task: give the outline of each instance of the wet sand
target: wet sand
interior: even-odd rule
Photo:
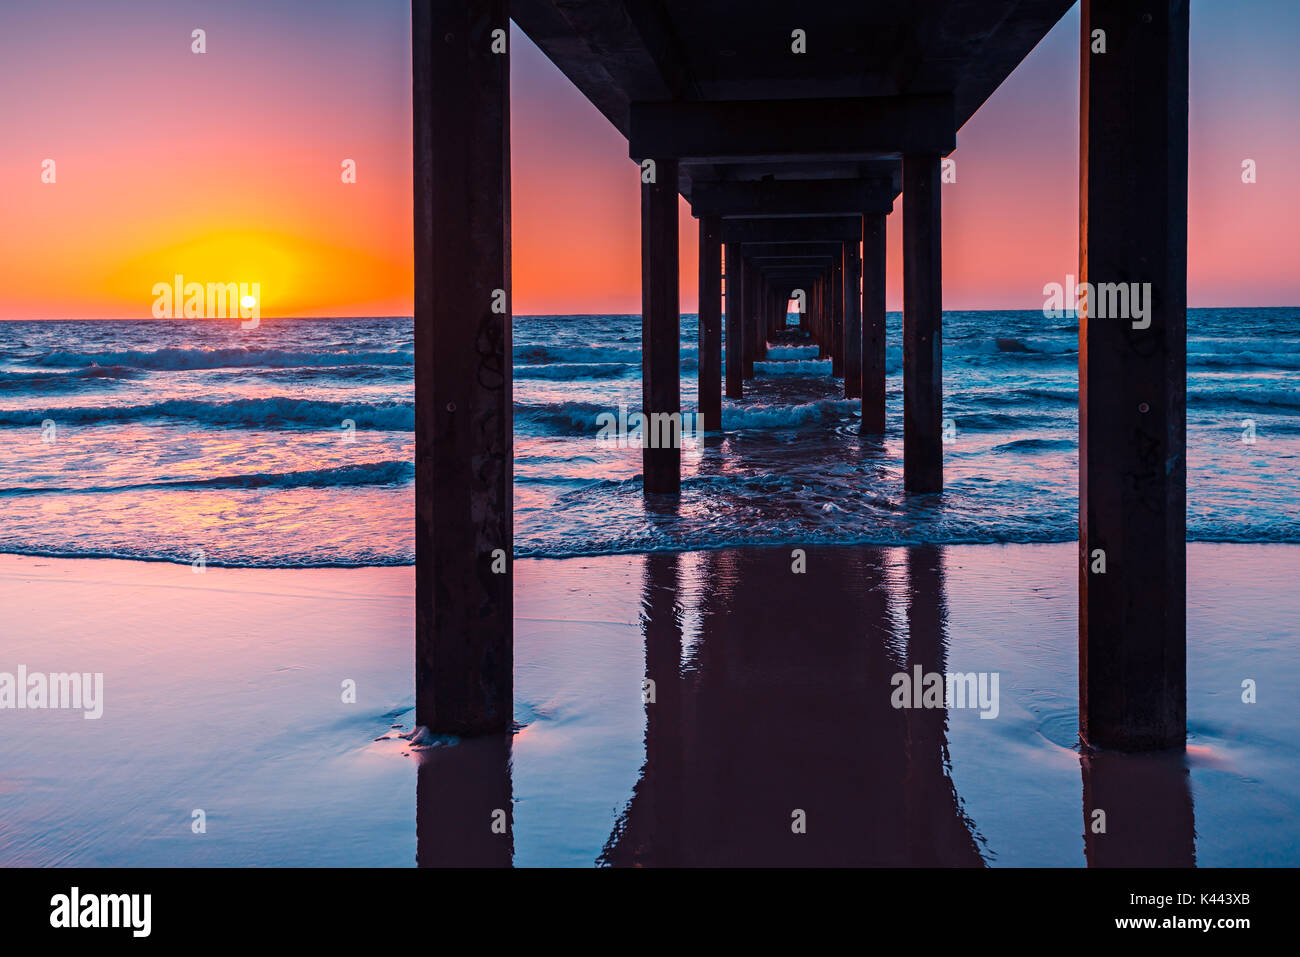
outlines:
[[[1300,611],[1300,546],[1189,544],[1189,747],[1185,754],[1132,757],[1078,751],[1074,544],[807,549],[805,572],[795,573],[790,548],[519,561],[516,566],[516,733],[417,750],[399,736],[413,721],[412,568],[245,570],[135,562],[0,556],[0,672],[103,672],[103,717],[90,721],[74,710],[0,710],[0,865],[562,865],[855,864],[963,866],[1173,864],[1269,866],[1300,864],[1300,713],[1290,696],[1300,677],[1294,625]],[[914,670],[997,675],[996,707],[894,708],[898,680]],[[1244,679],[1257,682],[1258,703],[1242,703]],[[1105,834],[1084,826],[1104,810]]]

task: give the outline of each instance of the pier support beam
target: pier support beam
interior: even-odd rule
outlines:
[[[744,337],[745,356],[744,377],[751,380],[754,376],[754,363],[759,357],[759,341],[761,336],[759,300],[760,279],[758,267],[750,260],[743,259],[743,283]]]
[[[823,346],[823,356],[829,359],[832,355],[833,334],[832,323],[828,308],[827,279],[824,275],[817,280],[817,308],[822,330]]]
[[[807,319],[813,342],[817,347],[817,358],[822,358],[823,352],[821,331],[816,306],[815,281],[805,282]]]
[[[655,181],[641,183],[642,347],[643,416],[647,417],[642,439],[644,488],[646,494],[678,494],[680,490],[680,346],[678,214],[678,162],[674,159],[657,159]]]
[[[829,354],[829,341],[823,308],[822,294],[823,282],[819,277],[812,285],[811,296],[812,308],[818,348],[818,359],[825,359]]]
[[[866,213],[862,220],[862,378],[861,431],[866,434],[884,435],[886,427],[885,405],[887,344],[885,327],[886,317],[886,238],[885,213]]]
[[[844,376],[844,349],[845,343],[844,320],[846,291],[844,282],[843,249],[833,260],[830,269],[829,289],[830,295],[830,316],[832,331],[832,344],[831,349],[833,377],[840,378]]]
[[[698,380],[697,411],[706,432],[720,429],[721,413],[722,342],[721,321],[721,273],[722,269],[721,218],[714,216],[702,216],[699,221],[698,350],[697,372]]]
[[[744,338],[743,325],[743,270],[739,243],[728,243],[725,248],[725,295],[726,299],[725,310],[726,331],[725,342],[726,355],[725,372],[725,393],[728,398],[739,399],[743,397]]]
[[[831,344],[833,340],[831,333],[831,317],[826,306],[826,277],[822,276],[816,282],[816,314],[822,325],[823,354],[827,359],[831,358]]]
[[[933,493],[943,491],[942,438],[942,371],[941,318],[942,313],[940,163],[939,154],[914,154],[903,157],[903,190],[904,322],[903,326],[904,380],[904,488],[911,493]]]
[[[508,729],[512,718],[512,443],[509,56],[492,52],[492,31],[510,29],[506,0],[413,1],[414,305],[415,397],[416,723],[436,732],[468,736]]]
[[[844,350],[845,398],[859,398],[862,392],[862,323],[860,283],[861,271],[858,242],[854,241],[844,245],[845,327]]]
[[[1135,7],[1123,0],[1082,0],[1080,182],[1080,278],[1092,291],[1079,320],[1080,526],[1079,657],[1081,734],[1089,745],[1127,751],[1184,747],[1186,731],[1185,560],[1185,441],[1188,47],[1188,0],[1159,0]],[[1106,30],[1106,53],[1091,54],[1091,32]]]

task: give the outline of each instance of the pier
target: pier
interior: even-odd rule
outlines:
[[[641,182],[643,414],[681,413],[677,208],[681,196],[700,222],[700,368],[697,408],[709,430],[721,427],[723,399],[740,402],[790,297],[799,288],[808,304],[800,325],[861,407],[864,434],[902,429],[904,486],[911,496],[942,494],[942,165],[962,127],[1073,4],[1068,0],[929,0],[923,3],[729,3],[676,0],[413,0],[416,422],[416,722],[434,731],[471,735],[508,729],[512,705],[512,494],[509,31],[511,18],[628,141],[629,173]],[[1149,326],[1080,314],[1079,633],[1080,733],[1088,745],[1117,750],[1180,748],[1185,741],[1185,360],[1188,32],[1187,0],[1082,0],[1079,273],[1081,283],[1150,282],[1153,303]],[[901,422],[890,422],[885,402],[885,222],[901,195],[903,220],[903,404]],[[668,501],[681,492],[680,447],[643,448],[644,494]]]

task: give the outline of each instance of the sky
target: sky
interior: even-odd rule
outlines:
[[[0,318],[149,317],[159,282],[259,282],[262,316],[410,315],[412,298],[410,12],[405,0],[4,0],[0,13]],[[1201,0],[1192,4],[1189,176],[1189,304],[1194,307],[1300,305],[1296,220],[1300,212],[1300,55],[1300,5],[1288,0]],[[1044,286],[1078,270],[1078,11],[1076,5],[957,135],[956,181],[943,189],[944,307],[949,309],[1042,308]],[[515,314],[640,312],[639,179],[623,138],[517,29],[512,34],[513,301]],[[697,224],[680,203],[682,310],[696,310]],[[888,221],[888,308],[902,308],[901,199]],[[1245,158],[1256,163],[1257,183],[1240,181]],[[192,53],[194,29],[205,30],[206,53]],[[343,183],[343,161],[355,161],[356,183]]]

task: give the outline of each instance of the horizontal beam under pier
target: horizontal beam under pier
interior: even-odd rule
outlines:
[[[947,154],[956,147],[953,97],[941,94],[815,99],[637,102],[630,104],[629,155],[638,160],[652,156],[726,161],[768,156],[841,157],[896,157],[911,153]]]
[[[808,218],[722,218],[722,242],[727,243],[777,243],[781,244],[842,242],[857,241],[860,237],[861,222],[859,216],[829,216]]]
[[[788,258],[795,259],[815,257],[835,257],[839,255],[842,243],[833,242],[811,243],[742,243],[742,251],[747,258]]]
[[[729,217],[768,218],[780,223],[785,218],[859,216],[868,211],[891,212],[897,191],[890,179],[826,180],[795,180],[700,182],[693,185],[690,200],[692,212],[697,216],[714,214]]]

